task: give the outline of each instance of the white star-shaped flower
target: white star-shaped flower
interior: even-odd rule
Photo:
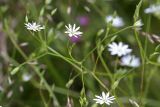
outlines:
[[[112,26],[117,27],[117,28],[120,27],[124,26],[124,22],[122,18],[118,16],[114,17],[111,15],[107,16],[106,17],[106,22],[108,23],[112,22]]]
[[[121,59],[121,65],[125,66],[134,67],[139,67],[140,65],[140,59],[139,58],[134,56],[135,55],[125,55],[127,56],[123,56]]]
[[[109,105],[114,102],[111,101],[115,100],[115,97],[113,96],[110,97],[109,95],[109,91],[106,95],[105,92],[102,92],[102,95],[98,96],[96,95],[95,97],[97,98],[93,99],[93,100],[97,101],[95,102],[101,104],[101,105],[105,103],[105,104]]]
[[[30,23],[30,22],[26,23],[25,22],[25,27],[29,30],[33,31],[37,32],[35,31],[41,31],[39,30],[45,29],[45,27],[40,25],[35,22]]]
[[[114,42],[113,42],[107,46],[110,48],[108,49],[111,53],[111,55],[118,55],[120,57],[124,55],[128,54],[133,51],[131,50],[133,49],[129,49],[128,46],[129,45],[124,44],[121,42],[118,43],[118,44]]]
[[[82,33],[83,35],[83,33],[79,31],[80,27],[77,27],[77,29],[75,23],[73,26],[70,24],[67,25],[69,26],[65,26],[67,30],[64,32],[67,33],[69,37],[71,37],[75,36],[77,39],[79,35],[80,37]]]

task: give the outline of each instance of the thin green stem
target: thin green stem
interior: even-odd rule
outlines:
[[[18,37],[17,36],[13,31],[9,31],[7,27],[6,30],[5,30],[8,35],[9,38],[15,47],[26,61],[27,59],[27,55],[24,54],[24,53],[20,48],[16,42],[17,41],[12,38],[14,37]],[[14,35],[15,36],[13,36],[13,35]]]
[[[44,102],[44,107],[48,107],[48,105],[46,101],[42,91],[40,87],[39,91],[43,104]],[[41,88],[43,86],[41,81],[40,86]]]
[[[53,49],[49,47],[47,48],[52,52],[54,53],[48,53],[51,55],[56,56],[61,58],[72,65],[80,72],[81,72],[81,68],[73,62],[73,60],[66,57],[65,57]]]
[[[93,73],[91,73],[92,75],[102,87],[108,91],[110,90],[101,82],[101,80]]]
[[[138,45],[140,52],[142,63],[141,77],[140,90],[140,97],[142,98],[140,98],[142,101],[143,97],[143,93],[144,81],[144,71],[145,67],[144,69],[145,64],[145,60],[144,51],[140,40],[138,36],[138,32],[136,30],[136,28],[134,32],[135,32],[135,37],[138,44]],[[141,105],[143,106],[143,102],[141,101]]]
[[[150,71],[148,75],[149,75],[146,81],[146,84],[144,92],[144,98],[146,98],[148,93],[149,88],[151,80],[155,72],[156,70],[157,72],[157,67],[156,67]]]

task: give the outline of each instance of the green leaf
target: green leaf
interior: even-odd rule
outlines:
[[[19,65],[18,67],[14,68],[11,72],[11,75],[15,75],[20,69]]]
[[[64,22],[61,22],[57,24],[56,28],[59,29],[64,25]]]
[[[56,7],[55,9],[51,11],[51,14],[52,16],[56,13],[57,9]]]
[[[119,84],[119,83],[121,79],[118,79],[118,80],[114,82],[112,86],[112,90],[115,90]]]
[[[159,52],[156,52],[152,53],[149,57],[150,60],[152,58],[156,55],[160,55],[160,53]]]
[[[8,10],[8,6],[7,5],[3,6],[1,4],[0,11],[4,13]]]
[[[104,33],[104,29],[100,29],[97,33],[97,36],[99,36]]]
[[[28,16],[26,14],[25,18],[25,22],[28,22]]]
[[[44,6],[43,8],[41,8],[40,12],[40,16],[43,16],[45,10]]]
[[[158,50],[160,47],[160,43],[157,47],[156,45],[155,51],[159,51]]]
[[[73,84],[74,80],[75,79],[71,79],[71,81],[70,79],[66,85],[67,88],[71,88],[69,87]]]
[[[118,35],[114,35],[111,39],[111,42],[115,40],[116,39]]]
[[[98,107],[97,103],[96,103],[92,105],[90,106],[92,107]]]
[[[139,14],[140,10],[143,0],[141,0],[136,7],[136,9],[134,15],[134,21],[137,21],[139,18]]]

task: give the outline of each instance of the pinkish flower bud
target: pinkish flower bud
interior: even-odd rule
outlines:
[[[89,23],[89,17],[87,16],[78,16],[77,19],[80,25],[83,26],[87,26]]]
[[[77,35],[79,36],[74,36],[70,37],[70,41],[74,43],[80,42],[81,38],[80,40],[81,36]]]

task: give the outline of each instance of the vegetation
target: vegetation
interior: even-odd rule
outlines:
[[[159,92],[160,88],[159,81],[160,83],[160,71],[160,43],[159,29],[160,17],[160,0],[0,0],[0,83],[0,105],[3,107],[104,107],[108,106],[115,107],[160,107],[160,96]]]

